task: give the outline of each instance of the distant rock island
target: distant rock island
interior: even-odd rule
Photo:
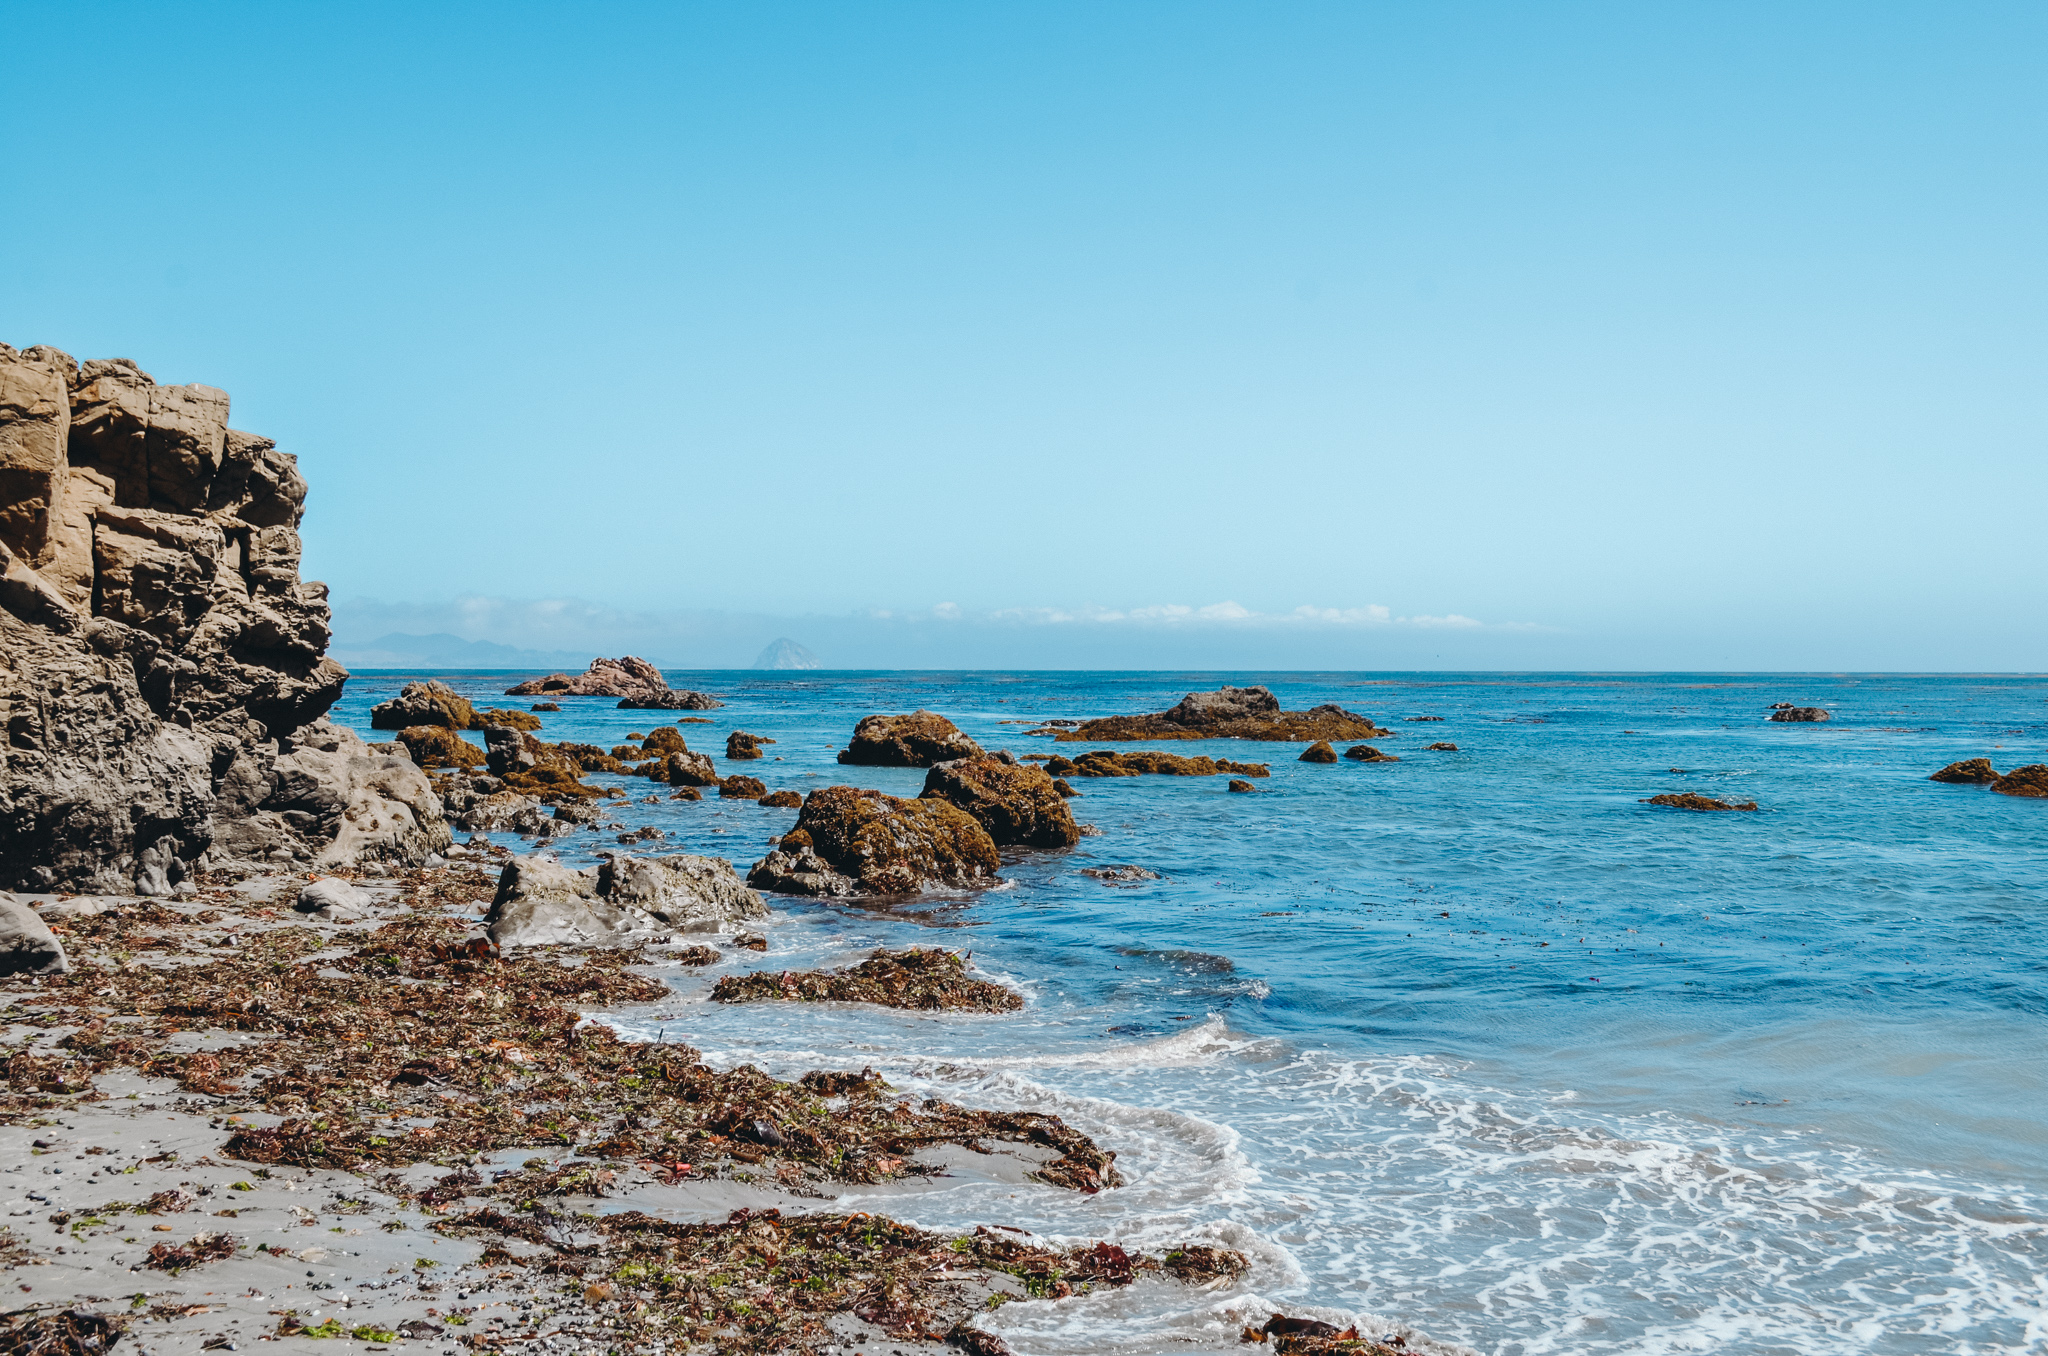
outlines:
[[[750,667],[756,670],[814,670],[821,667],[819,660],[810,650],[790,639],[785,637],[776,639],[763,650]]]

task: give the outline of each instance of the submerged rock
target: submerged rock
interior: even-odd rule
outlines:
[[[1993,783],[1991,789],[1999,794],[2033,798],[2048,798],[2048,764],[2033,764],[2016,768]]]
[[[1332,764],[1338,762],[1338,755],[1329,741],[1319,739],[1300,755],[1298,761],[1309,763]]]
[[[770,1001],[818,1002],[823,1001],[860,1002],[911,1010],[1003,1012],[1023,1008],[1023,997],[1005,986],[969,977],[965,955],[938,949],[913,948],[894,953],[879,948],[858,965],[836,971],[760,973],[722,977],[710,994],[714,1001],[732,1003]]]
[[[1772,709],[1768,721],[1782,723],[1801,723],[1824,722],[1831,719],[1830,713],[1823,708],[1815,707],[1801,707],[1788,704],[1776,704]]]
[[[997,845],[1053,848],[1070,847],[1079,841],[1080,832],[1052,777],[1042,769],[998,754],[936,764],[928,773],[921,797],[942,799],[962,809],[980,823]]]
[[[1112,717],[1084,722],[1076,729],[1057,733],[1059,741],[1124,741],[1235,738],[1299,742],[1383,737],[1392,732],[1377,727],[1370,718],[1359,716],[1331,703],[1295,713],[1282,710],[1277,698],[1263,685],[1243,688],[1224,687],[1210,693],[1190,693],[1168,711],[1149,715]]]
[[[838,762],[848,765],[930,767],[937,763],[981,756],[984,750],[946,718],[924,709],[905,715],[872,715],[859,721],[848,748],[838,753]]]
[[[1395,756],[1387,754],[1369,745],[1359,744],[1347,748],[1342,756],[1348,760],[1363,762],[1384,762],[1401,761]]]
[[[1755,801],[1732,802],[1715,799],[1694,793],[1667,793],[1648,798],[1640,803],[1703,812],[1728,811],[1756,811],[1759,807]]]
[[[979,822],[945,799],[905,800],[863,788],[836,785],[809,794],[795,826],[749,874],[750,885],[783,893],[836,897],[858,894],[911,894],[931,885],[963,887],[993,883],[1001,863],[995,844]]]
[[[1943,783],[1989,785],[2001,779],[1989,759],[1981,757],[1952,763],[1930,776],[1929,780]]]

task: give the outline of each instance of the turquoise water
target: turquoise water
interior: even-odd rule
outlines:
[[[1257,1300],[1387,1316],[1500,1356],[1545,1352],[2012,1352],[2048,1350],[2048,804],[1925,780],[1950,760],[1987,755],[2002,769],[2048,759],[2048,680],[2035,678],[1103,673],[670,673],[728,702],[684,737],[716,757],[733,727],[778,740],[746,773],[801,792],[842,780],[915,795],[921,770],[840,768],[832,759],[860,715],[929,706],[990,747],[1051,752],[1015,722],[1156,710],[1218,683],[1266,682],[1291,710],[1333,700],[1391,727],[1398,763],[1301,765],[1298,746],[1224,741],[1159,747],[1272,763],[1259,795],[1229,795],[1221,777],[1082,780],[1075,813],[1102,831],[1072,852],[1016,856],[1001,889],[886,911],[781,900],[769,954],[680,979],[666,1036],[780,1072],[866,1063],[956,1099],[1057,1109],[1120,1153],[1132,1185],[1085,1201],[973,1181],[889,1208],[931,1225],[1001,1220],[1050,1233],[1156,1242],[1208,1232],[1253,1252]],[[922,940],[972,948],[982,969],[1024,986],[1031,1003],[1018,1017],[937,1020],[856,1009],[720,1010],[702,994],[727,969],[841,963],[870,946]],[[990,1321],[1024,1352],[1229,1350],[1228,1297],[1159,1290],[1007,1308]],[[796,813],[716,800],[632,806],[616,818],[669,832],[665,847],[753,862]],[[540,736],[610,745],[661,715],[568,698]],[[335,716],[369,735],[367,711],[415,673],[353,679]],[[1689,814],[1639,803],[1664,790],[1759,802],[1757,814]],[[1826,725],[1765,724],[1775,700],[1831,707]],[[1113,862],[1143,865],[1164,879],[1128,888],[1079,874]],[[610,833],[549,841],[569,861],[616,847]],[[496,699],[507,675],[441,674],[469,696]]]

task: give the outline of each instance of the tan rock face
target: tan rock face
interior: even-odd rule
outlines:
[[[370,856],[417,862],[449,841],[436,798],[411,760],[382,756],[321,720],[348,675],[326,655],[329,613],[324,585],[299,580],[299,524],[307,488],[292,459],[267,439],[228,429],[228,395],[207,385],[162,386],[125,358],[77,363],[59,349],[0,347],[0,722],[7,732],[0,778],[0,887],[167,893],[208,853],[336,865]]]

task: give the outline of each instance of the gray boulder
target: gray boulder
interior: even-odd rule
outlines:
[[[0,893],[0,976],[58,974],[70,972],[70,963],[61,945],[45,923],[26,903],[9,894]]]
[[[1225,686],[1211,692],[1190,693],[1163,715],[1165,719],[1181,726],[1200,727],[1252,717],[1277,715],[1281,709],[1279,700],[1263,685],[1240,688]]]
[[[723,859],[678,855],[660,858],[612,857],[599,867],[575,870],[541,857],[516,858],[507,863],[484,927],[500,947],[545,945],[632,946],[659,941],[675,931],[717,931],[766,916],[766,908]]]
[[[598,892],[614,903],[642,910],[678,931],[719,931],[731,924],[767,918],[769,912],[757,893],[748,887],[728,860],[713,857],[679,854],[647,858],[618,855],[607,858],[598,868]]]
[[[301,887],[293,906],[298,912],[318,915],[324,919],[337,922],[355,921],[361,917],[371,902],[369,896],[344,879],[324,877]]]

